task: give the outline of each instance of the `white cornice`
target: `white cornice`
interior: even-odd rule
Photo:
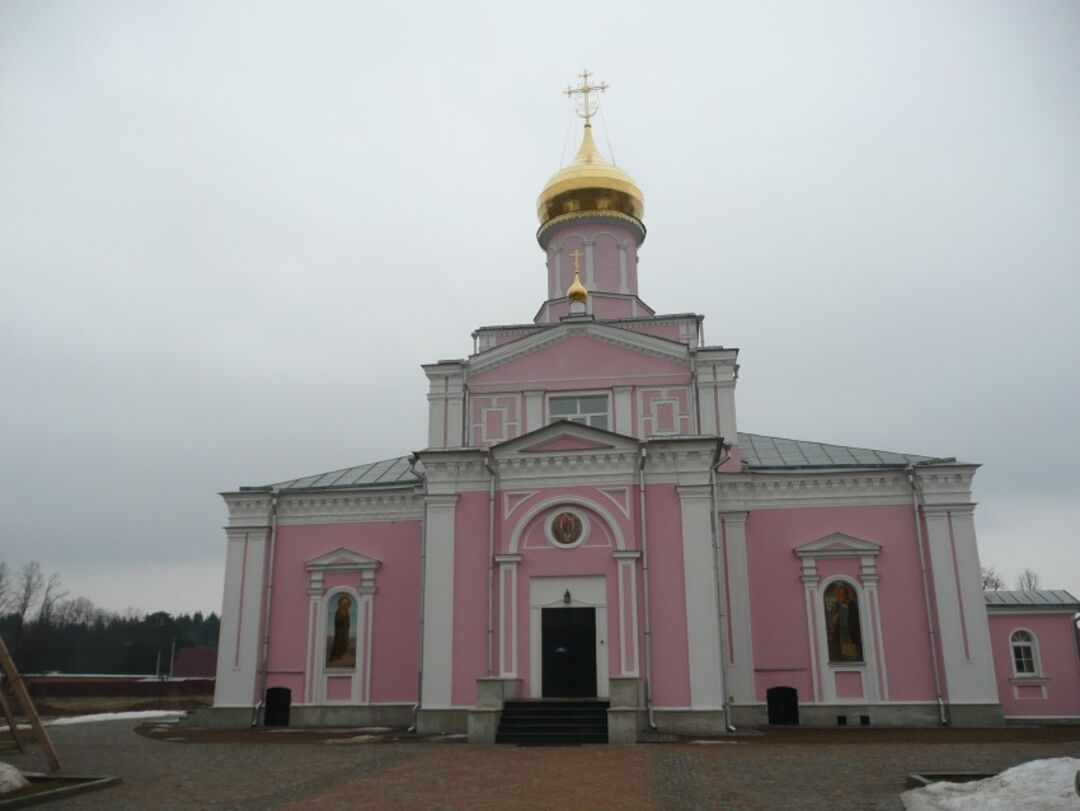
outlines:
[[[802,471],[798,473],[754,473],[722,474],[717,477],[718,509],[722,511],[764,509],[810,506],[848,506],[890,504],[912,504],[912,495],[906,474],[901,470],[880,471],[851,470],[847,471]]]
[[[409,489],[399,488],[395,490],[373,491],[342,490],[328,491],[315,491],[278,494],[277,521],[279,525],[342,523],[360,523],[402,520],[420,520],[423,509],[422,496],[417,488]],[[263,491],[256,493],[237,493],[223,494],[229,510],[229,528],[264,528],[270,525],[271,493]]]

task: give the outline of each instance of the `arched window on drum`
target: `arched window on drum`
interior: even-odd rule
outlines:
[[[853,584],[844,580],[837,580],[826,588],[823,596],[829,657],[829,662],[864,662],[861,634],[860,609],[858,592]]]

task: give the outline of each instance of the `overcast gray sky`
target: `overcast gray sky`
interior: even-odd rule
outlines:
[[[1080,4],[1075,2],[615,3],[52,2],[7,0],[0,7],[0,557],[14,567],[36,558],[72,591],[111,609],[220,610],[225,509],[216,492],[404,454],[426,444],[424,361],[467,355],[476,325],[529,321],[545,294],[544,257],[535,243],[535,196],[562,159],[570,112],[561,90],[584,65],[610,84],[599,141],[644,188],[649,235],[641,254],[641,296],[660,312],[701,311],[709,342],[740,347],[739,425],[749,432],[975,460],[981,558],[1012,578],[1029,565],[1047,586],[1080,591],[1080,325]]]

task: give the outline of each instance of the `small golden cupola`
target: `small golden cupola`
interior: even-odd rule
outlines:
[[[589,84],[590,73],[586,70],[581,73],[581,86],[567,89],[564,94],[578,98],[578,114],[585,120],[583,138],[577,154],[570,164],[554,174],[544,187],[538,199],[537,210],[540,226],[538,237],[543,244],[545,232],[558,223],[568,219],[592,216],[624,220],[635,226],[640,233],[639,243],[644,237],[644,200],[642,192],[630,175],[604,158],[594,142],[591,120],[599,108],[595,96],[607,89],[607,83]]]
[[[566,297],[572,302],[579,302],[583,303],[586,301],[588,294],[586,287],[581,282],[579,272],[575,270],[573,281],[566,292]]]

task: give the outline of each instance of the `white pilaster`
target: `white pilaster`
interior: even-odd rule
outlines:
[[[521,433],[530,432],[544,426],[543,391],[524,391],[525,405],[526,426]]]
[[[619,293],[624,294],[629,294],[629,289],[627,267],[627,246],[625,242],[618,245],[619,268]]]
[[[681,508],[684,573],[691,697],[691,704],[694,709],[722,709],[724,702],[724,687],[722,683],[714,558],[710,515],[711,495],[709,485],[682,485],[677,487]]]
[[[612,430],[628,436],[635,436],[635,427],[632,423],[632,386],[614,386],[613,391],[613,397],[614,415]]]
[[[641,556],[640,550],[620,550],[612,553],[617,561],[620,658],[621,677],[635,677],[639,676],[637,601],[637,562]]]
[[[214,706],[251,706],[257,699],[260,646],[259,634],[262,618],[265,558],[268,528],[264,527],[226,529],[228,546],[215,687]]]
[[[499,568],[499,612],[500,622],[499,626],[498,657],[500,677],[516,678],[518,669],[518,565],[522,559],[521,554],[504,554],[494,556]]]
[[[976,703],[997,703],[998,699],[973,521],[974,504],[926,506],[924,510],[933,576],[933,582],[948,698],[951,704]]]
[[[425,497],[426,519],[425,524],[426,536],[423,665],[423,689],[422,704],[427,710],[452,707],[454,559],[456,502],[459,497],[455,494],[442,495],[429,495]]]
[[[720,514],[722,547],[719,562],[722,569],[722,586],[726,586],[726,600],[725,613],[729,615],[730,641],[730,654],[727,667],[728,691],[736,703],[751,703],[755,701],[755,692],[751,627],[749,578],[745,527],[747,514],[743,512],[727,512]]]

